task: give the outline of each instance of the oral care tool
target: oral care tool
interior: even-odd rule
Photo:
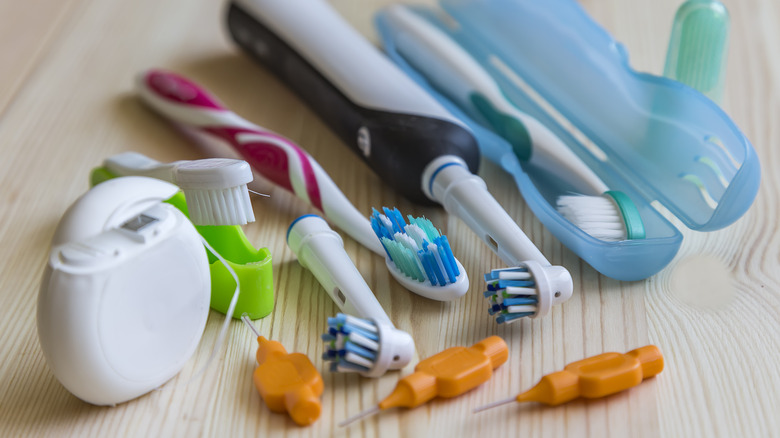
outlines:
[[[329,331],[322,337],[328,344],[325,360],[332,361],[331,372],[356,372],[367,377],[379,377],[389,370],[401,369],[409,363],[414,352],[414,342],[409,334],[395,327],[345,251],[341,237],[329,227],[323,219],[315,215],[306,215],[298,218],[291,224],[287,234],[287,243],[303,267],[309,269],[341,310],[349,315],[340,314],[328,319]]]
[[[319,418],[321,411],[321,397],[324,387],[323,379],[309,358],[302,353],[288,353],[281,343],[269,340],[260,335],[248,315],[244,315],[240,318],[256,336],[258,344],[256,355],[258,365],[253,374],[253,379],[255,386],[265,403],[271,411],[279,413],[288,413],[293,420],[300,426],[306,426],[311,424]]]
[[[517,266],[525,260],[537,260],[542,267],[537,272],[550,280],[541,279],[539,293],[565,300],[572,294],[571,277],[563,267],[552,267],[487,190],[483,181],[474,174],[479,160],[478,146],[469,130],[350,26],[323,0],[290,0],[283,2],[268,0],[239,0],[232,3],[228,13],[228,27],[237,43],[294,89],[377,174],[411,200],[422,202],[436,201],[462,220],[510,266]]]
[[[539,383],[529,390],[516,396],[477,408],[472,412],[476,413],[512,402],[538,402],[552,406],[556,406],[576,399],[580,397],[591,399],[605,397],[623,391],[640,384],[643,380],[653,377],[662,371],[664,366],[663,356],[656,346],[649,345],[631,351],[625,354],[613,353],[605,353],[569,364],[561,371],[544,376]]]
[[[247,186],[254,178],[248,163],[240,160],[215,158],[189,161],[178,161],[171,163],[161,163],[136,152],[125,152],[106,159],[103,165],[111,172],[119,176],[142,176],[155,178],[175,184],[181,188],[186,198],[190,220],[197,225],[243,225],[255,221]]]
[[[607,240],[644,239],[644,227],[636,207],[627,196],[619,192],[610,191],[606,184],[554,134],[540,122],[519,110],[508,100],[492,77],[469,54],[447,35],[407,6],[396,4],[383,9],[376,19],[392,34],[393,48],[438,91],[449,99],[469,116],[493,130],[511,144],[513,151],[500,157],[488,156],[499,164],[505,160],[519,160],[546,171],[567,182],[578,191],[580,195],[559,197],[558,204],[562,215],[596,238]]]
[[[392,393],[384,399],[376,406],[353,416],[338,424],[343,427],[358,420],[375,414],[383,410],[395,407],[415,408],[437,397],[450,398],[461,395],[489,380],[495,370],[508,360],[508,346],[499,336],[491,336],[469,347],[452,347],[422,361],[415,366],[415,372],[400,379]]]
[[[244,119],[228,109],[200,85],[181,76],[165,71],[151,70],[139,76],[136,86],[140,98],[150,107],[179,126],[184,127],[197,136],[219,139],[227,143],[246,160],[260,174],[277,185],[289,191],[324,213],[327,218],[365,247],[380,255],[384,255],[384,250],[376,239],[364,214],[360,213],[344,195],[320,165],[305,151],[293,142]]]

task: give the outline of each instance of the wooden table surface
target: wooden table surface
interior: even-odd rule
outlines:
[[[0,1],[0,204],[3,214],[0,228],[0,436],[452,436],[778,436],[780,428],[780,233],[777,225],[780,97],[780,4],[773,0],[727,0],[733,21],[724,107],[753,143],[762,163],[763,181],[754,205],[742,219],[720,232],[700,233],[685,230],[681,252],[667,268],[643,282],[620,282],[602,276],[559,243],[529,211],[510,178],[488,162],[479,171],[498,200],[553,263],[567,266],[575,281],[574,297],[544,318],[498,327],[487,314],[480,274],[503,264],[458,220],[437,208],[420,208],[399,197],[351,153],[302,102],[273,77],[236,50],[223,30],[224,3],[212,0],[124,1],[70,0]],[[362,212],[381,205],[397,206],[406,213],[425,215],[444,230],[473,281],[466,297],[446,304],[413,296],[390,278],[382,260],[346,237],[345,248],[396,324],[413,335],[418,349],[412,364],[449,346],[468,345],[495,333],[510,345],[510,359],[487,384],[454,400],[437,400],[415,410],[387,412],[343,430],[335,423],[379,401],[411,367],[376,380],[326,373],[322,416],[316,424],[301,429],[285,416],[268,412],[251,383],[255,339],[239,321],[231,324],[226,347],[204,376],[188,381],[210,353],[223,315],[212,310],[199,350],[180,374],[160,390],[116,407],[95,407],[69,394],[48,368],[38,342],[35,323],[36,299],[54,228],[66,208],[87,189],[88,171],[112,154],[133,149],[163,161],[200,158],[203,154],[162,120],[142,106],[132,92],[133,75],[152,66],[184,73],[213,91],[236,112],[305,146]],[[252,243],[272,252],[276,300],[274,312],[257,323],[261,332],[292,350],[307,353],[322,370],[320,333],[337,309],[310,273],[301,268],[285,244],[285,230],[294,218],[314,211],[282,189],[272,189],[270,198],[253,199],[258,221],[244,228]],[[574,402],[561,407],[511,406],[472,416],[473,407],[518,393],[569,362],[607,351],[623,352],[647,344],[658,345],[667,359],[664,373],[634,389],[602,400]],[[628,47],[634,68],[660,74],[677,0],[582,0],[585,9]],[[389,0],[336,0],[333,5],[373,41],[372,13]]]

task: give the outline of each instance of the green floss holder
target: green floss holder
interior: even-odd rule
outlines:
[[[194,226],[201,235],[228,263],[238,277],[242,289],[232,317],[239,320],[244,313],[254,320],[264,317],[271,313],[274,305],[272,259],[270,252],[267,248],[255,249],[244,233],[240,226],[227,225],[223,226]],[[211,285],[210,308],[226,314],[236,286],[234,279],[227,268],[208,250]],[[103,167],[97,167],[90,174],[90,185],[94,186],[109,179],[118,177]],[[184,195],[181,191],[166,201],[188,216],[188,210]]]
[[[675,17],[667,54],[664,76],[681,82],[699,91],[717,103],[721,103],[725,79],[730,19],[727,9],[719,0],[688,0],[679,7]]]

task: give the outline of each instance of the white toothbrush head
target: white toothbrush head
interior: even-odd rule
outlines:
[[[569,272],[561,266],[544,266],[534,261],[528,261],[515,268],[496,269],[485,275],[488,290],[484,294],[492,305],[488,311],[490,315],[497,315],[497,323],[509,323],[524,317],[536,318],[547,315],[553,306],[564,302],[571,297],[573,290],[572,279]]]
[[[452,253],[447,237],[441,234],[428,219],[408,216],[408,225],[397,209],[383,208],[384,215],[374,209],[371,218],[371,225],[386,251],[386,263],[392,276],[408,290],[430,299],[446,301],[458,298],[468,292],[469,280],[464,268]]]
[[[598,239],[606,241],[619,241],[645,238],[645,228],[637,207],[629,197],[622,192],[614,191],[607,191],[601,196],[570,195],[558,197],[557,208],[560,214],[586,233]]]
[[[389,370],[401,369],[411,361],[414,351],[414,342],[409,334],[388,324],[339,313],[336,317],[328,318],[328,331],[321,337],[326,343],[326,350],[323,354],[323,360],[330,362],[330,372],[355,372],[367,377],[378,377],[384,374]]]
[[[196,225],[243,225],[255,220],[247,186],[253,179],[251,168],[246,161],[231,159],[213,158],[189,161],[179,161],[171,163],[162,163],[136,152],[126,152],[109,157],[103,163],[107,170],[119,176],[145,176],[160,179],[176,185],[183,191],[186,198],[189,218]]]
[[[211,158],[180,163],[176,168],[176,183],[183,190],[187,203],[190,220],[197,225],[244,225],[255,220],[247,186],[254,178],[249,164],[245,161],[230,159]]]

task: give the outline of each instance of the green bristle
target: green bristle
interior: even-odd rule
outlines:
[[[396,266],[399,270],[407,276],[417,281],[421,282],[425,281],[425,277],[422,272],[416,260],[416,256],[413,251],[398,242],[390,240],[386,238],[382,238],[382,242]]]
[[[433,225],[431,221],[424,217],[415,218],[410,215],[409,214],[408,219],[410,224],[416,225],[422,229],[426,235],[428,241],[433,242],[434,239],[440,237],[440,233]]]

